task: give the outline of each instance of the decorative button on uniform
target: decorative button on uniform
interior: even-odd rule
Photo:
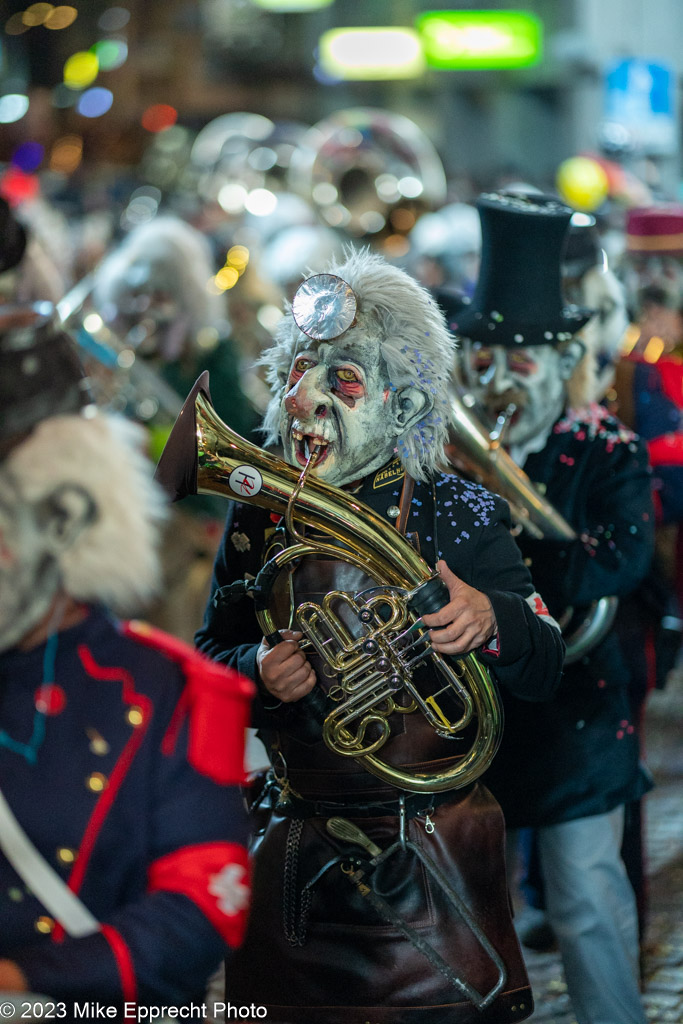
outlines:
[[[70,848],[64,847],[58,847],[56,854],[57,858],[60,863],[66,865],[71,865],[75,861],[76,851]]]
[[[395,505],[391,505],[387,510],[387,516],[391,518],[398,518],[400,514],[400,508]]]
[[[85,730],[89,740],[89,747],[91,752],[99,756],[104,756],[109,752],[110,748],[109,744],[95,728],[89,727]]]
[[[50,934],[55,928],[55,920],[48,916],[40,916],[35,922],[35,930],[42,934]]]
[[[99,772],[95,772],[86,778],[86,787],[93,792],[100,792],[104,790],[108,784],[106,776]]]
[[[127,720],[132,726],[137,727],[143,723],[144,716],[142,710],[139,706],[131,706],[126,713]]]

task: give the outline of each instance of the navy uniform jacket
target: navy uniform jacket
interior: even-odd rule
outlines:
[[[0,786],[18,821],[41,854],[78,895],[102,926],[94,935],[68,938],[0,852],[0,956],[17,962],[33,991],[62,1000],[96,999],[108,1003],[182,1004],[202,998],[207,978],[219,964],[228,944],[237,945],[243,934],[248,888],[246,873],[246,819],[238,787],[243,775],[243,736],[252,685],[233,673],[215,674],[216,667],[178,641],[142,625],[117,626],[100,609],[92,608],[84,622],[59,634],[52,682],[44,683],[45,645],[26,652],[15,649],[0,655]],[[217,726],[223,741],[213,748],[215,736],[206,726],[207,715]]]
[[[508,504],[483,488],[452,475],[438,474],[432,483],[416,482],[406,531],[418,534],[422,557],[432,566],[442,557],[453,572],[471,586],[486,593],[492,602],[499,629],[497,653],[476,651],[500,682],[525,701],[549,698],[558,684],[564,648],[558,630],[542,619],[544,609],[511,536]],[[256,654],[262,636],[251,599],[245,598],[233,606],[215,611],[210,599],[202,628],[196,634],[197,647],[212,658],[235,668],[251,679],[257,679]],[[249,573],[256,574],[263,563],[264,538],[275,528],[269,513],[246,504],[230,505],[224,535],[215,563],[212,593]],[[389,511],[397,509],[404,473],[397,459],[365,480],[353,496],[394,522]]]
[[[602,642],[575,663],[566,666],[558,693],[551,703],[531,706],[504,695],[506,725],[502,745],[485,780],[502,805],[509,827],[553,824],[608,811],[640,796],[651,786],[638,761],[637,723],[632,722],[628,696],[629,670],[613,628]],[[530,563],[534,582],[556,617],[569,607],[585,610],[593,600],[610,595],[623,596],[633,591],[646,573],[652,554],[654,520],[647,453],[643,442],[597,404],[557,421],[543,451],[529,456],[524,467],[533,482],[543,486],[547,498],[579,535],[574,542],[531,541],[521,534],[517,541]]]

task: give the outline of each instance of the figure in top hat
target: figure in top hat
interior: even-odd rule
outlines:
[[[491,426],[501,415],[507,426],[502,438],[516,462],[575,531],[572,540],[516,538],[536,583],[557,618],[570,608],[584,612],[599,598],[629,594],[646,573],[652,553],[653,514],[647,453],[643,442],[597,404],[574,410],[567,407],[567,385],[585,350],[578,333],[591,311],[566,304],[561,293],[561,255],[572,211],[553,197],[509,197],[491,193],[478,200],[483,236],[482,272],[471,304],[456,317],[462,344],[457,363],[465,382]],[[645,792],[651,783],[640,764],[637,735],[629,707],[629,669],[612,628],[591,648],[577,648],[577,659],[566,664],[560,689],[551,702],[530,705],[505,692],[506,725],[499,755],[486,775],[511,828],[537,827],[548,912],[562,955],[570,997],[579,1024],[645,1024],[638,979],[638,934],[635,901],[620,854],[625,805]]]
[[[258,574],[270,554],[296,541],[287,518],[244,500],[231,503],[215,571],[213,596],[197,639],[201,650],[254,678],[259,692],[255,720],[273,765],[254,804],[254,901],[246,943],[228,973],[227,996],[232,1003],[262,1002],[273,1024],[305,1021],[344,1024],[352,1019],[398,1024],[521,1020],[532,1012],[531,998],[509,916],[499,811],[479,782],[454,778],[469,744],[450,737],[417,707],[406,714],[366,691],[376,670],[380,679],[388,667],[364,647],[357,666],[364,684],[355,699],[347,671],[324,664],[324,654],[301,646],[302,632],[287,629],[290,616],[338,591],[358,598],[361,618],[344,616],[345,601],[332,597],[351,644],[360,643],[377,579],[344,560],[344,543],[321,558],[312,550],[286,579],[286,609],[279,604],[275,623],[284,642],[264,637],[242,583]],[[474,651],[501,684],[528,701],[550,696],[557,683],[563,653],[559,629],[547,616],[510,535],[507,505],[482,488],[442,471],[453,340],[432,297],[408,275],[367,250],[348,255],[301,284],[265,358],[273,396],[266,419],[270,445],[281,443],[289,479],[303,473],[302,502],[311,476],[340,517],[357,516],[368,538],[379,530],[392,550],[417,545],[426,566],[437,566],[449,592],[439,593],[434,613],[423,612],[432,651],[448,658]],[[397,774],[377,779],[361,760],[326,740],[306,698],[316,686],[327,717],[341,701],[369,701],[368,742],[384,741],[376,755]],[[422,649],[426,661],[414,677],[437,707],[449,702],[449,684],[437,684],[432,654]],[[389,681],[400,705],[409,699],[403,681],[409,656]],[[344,840],[330,830],[341,816],[353,829]],[[411,773],[420,776],[422,792],[412,790]],[[386,736],[375,733],[380,721],[386,722]],[[342,541],[331,528],[328,542]],[[406,641],[388,633],[399,647]]]
[[[144,625],[113,617],[140,611],[159,585],[158,530],[165,513],[164,493],[153,483],[136,426],[95,409],[72,340],[54,326],[49,303],[35,308],[2,307],[0,314],[0,802],[0,991],[39,993],[56,1003],[56,1016],[75,1020],[74,1005],[90,999],[115,1008],[126,1002],[177,1007],[202,1001],[207,980],[229,947],[242,938],[248,899],[246,827],[239,789],[243,776],[243,742],[252,685],[237,674],[213,664],[174,638]]]

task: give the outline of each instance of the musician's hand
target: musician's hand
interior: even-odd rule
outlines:
[[[0,992],[6,993],[13,992],[28,992],[28,983],[22,972],[19,968],[13,961],[6,959],[0,959]]]
[[[284,640],[271,648],[264,637],[257,653],[257,664],[263,686],[278,700],[287,703],[299,700],[312,690],[316,682],[316,677],[313,669],[299,646],[298,640],[303,634],[289,630],[280,630]]]
[[[439,653],[453,655],[468,652],[490,641],[497,631],[496,618],[489,598],[483,593],[470,586],[456,576],[448,567],[445,561],[439,560],[436,567],[449,592],[450,601],[436,613],[423,616],[423,621],[430,629],[430,636],[433,649]]]

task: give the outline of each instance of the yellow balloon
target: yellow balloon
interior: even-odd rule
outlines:
[[[586,211],[592,211],[598,208],[605,200],[609,191],[609,181],[606,173],[599,163],[587,157],[578,156],[567,159],[560,164],[556,176],[556,186],[561,197],[570,205],[579,210]]]

